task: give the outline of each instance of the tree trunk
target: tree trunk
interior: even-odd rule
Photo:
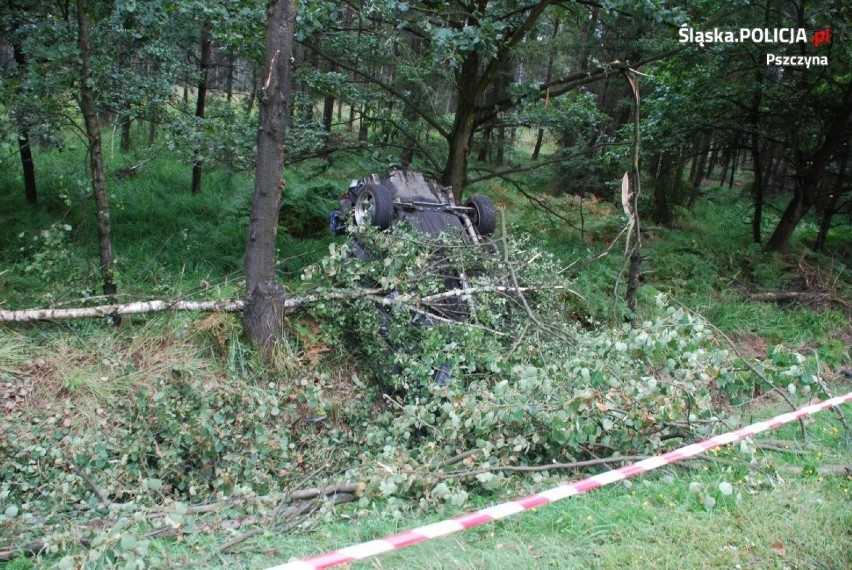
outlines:
[[[731,152],[730,149],[726,149],[722,152],[721,165],[721,171],[719,181],[719,185],[724,185],[727,179],[728,173],[728,169],[731,158],[730,156]]]
[[[252,68],[252,80],[250,93],[247,100],[246,105],[246,111],[245,113],[246,117],[250,117],[252,112],[255,101],[257,97],[258,78],[257,73],[257,67],[253,63]]]
[[[22,163],[25,197],[28,204],[35,204],[37,201],[37,189],[36,185],[34,164],[28,130],[22,129],[18,135],[18,140],[20,155]]]
[[[459,101],[458,105],[466,108],[461,111],[457,110],[453,128],[448,138],[449,154],[442,176],[442,183],[452,188],[456,201],[460,201],[465,182],[470,139],[473,131],[475,116],[472,105]]]
[[[120,138],[119,147],[123,154],[129,152],[131,145],[132,106],[130,102],[126,101],[122,109],[117,112],[117,119],[120,130]],[[121,69],[126,69],[132,67],[132,62],[129,56],[129,49],[119,49],[118,58],[118,64]]]
[[[763,168],[758,141],[759,136],[755,128],[751,134],[751,150],[754,174],[753,179],[752,193],[753,203],[752,228],[752,235],[753,243],[759,244],[762,240],[761,231],[764,196],[763,178],[762,174]]]
[[[761,233],[762,215],[764,197],[763,176],[763,164],[760,143],[759,123],[760,117],[760,109],[762,98],[762,86],[764,79],[764,70],[756,70],[756,83],[749,112],[750,144],[753,172],[752,196],[753,200],[752,231],[753,243],[761,243],[762,239]]]
[[[538,130],[533,152],[530,159],[534,161],[538,160],[541,148],[543,143],[544,129],[540,127]]]
[[[470,149],[470,142],[474,131],[477,107],[481,103],[485,88],[490,81],[481,80],[480,59],[478,52],[472,52],[464,61],[461,68],[456,76],[457,92],[456,109],[452,128],[447,137],[448,147],[448,155],[441,181],[446,186],[452,187],[456,201],[460,203],[467,170],[467,161]]]
[[[483,129],[482,134],[482,140],[477,159],[480,162],[485,162],[489,160],[493,127],[490,125]]]
[[[684,154],[682,148],[673,162],[677,165],[674,175],[673,180],[672,190],[669,198],[680,201],[682,196],[683,188],[683,175],[686,163],[683,154]]]
[[[324,96],[323,115],[323,130],[330,135],[334,116],[335,100],[333,96]]]
[[[760,155],[753,145],[752,149],[753,159],[756,163],[752,191],[753,202],[752,229],[752,237],[753,243],[759,244],[762,240],[761,228],[762,226],[762,215],[764,200],[764,190],[760,162]],[[756,134],[752,137],[756,137]]]
[[[106,187],[104,161],[102,151],[101,134],[94,91],[91,82],[91,44],[88,0],[77,0],[79,33],[78,40],[81,60],[80,105],[84,120],[88,141],[93,191],[96,204],[96,212],[104,295],[110,300],[117,291],[115,280],[115,266],[112,242],[109,199]],[[120,324],[120,317],[113,317],[115,324]]]
[[[774,167],[776,156],[777,144],[767,142],[761,154],[761,161],[762,167],[761,178],[764,192],[765,194],[772,184],[772,174],[775,169]]]
[[[848,161],[850,147],[848,142],[839,161],[838,169],[838,173],[831,193],[828,197],[828,201],[823,208],[820,220],[820,226],[814,247],[814,251],[824,251],[833,216],[837,211],[837,206],[843,193],[843,186],[846,176],[846,168]]]
[[[672,227],[673,219],[670,204],[670,197],[673,196],[676,190],[676,177],[680,167],[675,165],[675,158],[670,151],[666,151],[656,157],[655,164],[656,164],[653,191],[653,200],[652,218],[655,222],[667,227]]]
[[[710,150],[710,154],[705,175],[706,178],[712,178],[712,174],[718,159],[718,145],[714,144],[715,140],[715,133],[711,137]]]
[[[201,36],[200,57],[200,71],[195,116],[203,120],[205,113],[206,99],[211,50],[210,29],[211,25],[209,21],[205,20],[202,26]],[[197,194],[201,191],[202,168],[203,159],[200,156],[201,149],[196,147],[195,151],[196,159],[193,166],[191,190],[193,194]]]
[[[631,220],[628,238],[632,232],[634,239],[632,249],[629,256],[630,262],[629,266],[627,288],[625,294],[626,305],[631,312],[631,321],[635,316],[637,305],[637,296],[641,275],[642,253],[642,240],[638,204],[641,186],[641,178],[639,162],[640,152],[640,94],[637,81],[633,72],[629,70],[624,74],[634,94],[633,117],[633,134],[632,167],[628,178],[630,193],[626,204]],[[622,199],[624,204],[624,191],[622,187]]]
[[[148,140],[148,147],[152,147],[156,139],[157,127],[157,122],[154,120],[149,121]]]
[[[369,110],[365,105],[361,110],[359,125],[358,140],[361,142],[366,142],[368,139],[369,128],[366,120],[366,116],[369,112]]]
[[[120,149],[123,152],[127,152],[130,150],[131,142],[131,131],[132,121],[129,116],[123,116],[121,119],[121,126]]]
[[[19,150],[22,164],[25,197],[28,204],[35,204],[37,201],[37,191],[34,164],[29,135],[29,130],[26,126],[22,126],[19,130],[18,137]],[[27,65],[27,58],[19,43],[13,43],[13,57],[21,73]]]
[[[293,36],[295,21],[295,11],[288,0],[272,0],[268,7],[266,29],[266,59],[260,107],[260,118],[257,142],[257,158],[255,186],[248,231],[244,265],[246,274],[246,307],[243,323],[246,336],[266,352],[275,346],[282,333],[284,304],[284,290],[276,281],[276,243],[278,219],[283,182],[284,144],[291,99],[290,62],[293,51]]]
[[[830,200],[823,210],[820,219],[820,227],[814,246],[814,251],[822,252],[825,251],[827,236],[831,226],[831,221],[836,210],[840,196],[840,192],[836,192],[830,196]]]
[[[784,212],[778,225],[766,246],[767,250],[779,252],[785,249],[797,225],[817,199],[819,183],[837,145],[848,142],[844,135],[852,112],[852,86],[848,86],[844,94],[843,102],[834,117],[830,122],[821,144],[810,156],[810,160],[799,160],[794,197]]]
[[[775,145],[776,151],[774,154],[774,159],[771,171],[765,184],[766,188],[776,194],[783,192],[785,187],[784,174],[784,165],[786,164],[785,149],[779,145]],[[771,186],[769,186],[770,182],[771,180]]]
[[[349,133],[353,132],[355,120],[356,110],[355,104],[350,102],[349,107],[349,116],[347,124],[347,132]],[[352,77],[354,78],[356,77],[353,72]]]
[[[233,98],[233,87],[235,67],[235,59],[231,54],[227,58],[227,73],[225,86],[226,96],[226,101],[230,104]]]
[[[500,166],[505,164],[505,125],[500,125],[497,130],[497,146],[495,160],[495,165]]]
[[[797,189],[795,196],[788,205],[783,214],[766,247],[768,251],[781,251],[786,248],[793,233],[799,222],[804,216],[810,208],[812,204],[809,202],[801,191]]]
[[[782,194],[787,189],[788,183],[788,175],[787,177],[789,163],[786,157],[780,161],[780,171],[775,178],[777,179],[777,194]]]
[[[703,180],[706,163],[709,144],[709,135],[698,142],[698,153],[695,158],[693,165],[693,170],[691,173],[691,185],[690,194],[687,206],[691,209],[694,205],[698,198],[701,184]]]
[[[729,181],[728,185],[730,190],[733,187],[734,179],[739,159],[739,152],[736,150],[734,150],[732,155],[729,176]]]
[[[588,43],[589,38],[587,34],[589,31],[587,26],[582,35],[583,45],[580,57],[580,69],[585,69],[585,62],[588,58]],[[544,129],[539,127],[533,152],[531,158],[534,161],[538,160],[541,149],[543,143]],[[552,71],[554,60],[554,49],[549,52],[545,76],[545,83],[549,84],[552,79]],[[558,17],[554,23],[552,36],[552,40],[557,39],[560,23]],[[548,94],[545,98],[545,109],[549,104],[549,90]]]

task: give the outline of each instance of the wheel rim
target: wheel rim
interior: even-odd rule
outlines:
[[[479,210],[477,206],[473,201],[467,204],[473,210],[469,215],[471,221],[474,228],[479,229]]]
[[[375,209],[373,193],[368,190],[364,190],[359,197],[355,206],[355,219],[357,225],[369,225],[373,220]]]

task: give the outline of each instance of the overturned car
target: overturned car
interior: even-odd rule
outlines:
[[[461,265],[455,263],[451,243],[461,244],[474,257],[493,257],[497,250],[491,239],[497,225],[497,211],[491,199],[481,194],[473,195],[461,206],[457,205],[451,189],[426,178],[419,172],[396,170],[384,176],[373,175],[352,182],[347,191],[339,200],[340,209],[330,212],[330,230],[336,235],[345,234],[351,222],[360,227],[373,226],[385,231],[397,225],[408,225],[414,234],[424,236],[431,256],[431,266],[438,276],[438,287],[448,293],[470,288],[470,277],[477,272],[477,263]],[[438,321],[466,322],[470,315],[469,302],[464,295],[450,294],[439,303],[433,303],[413,318],[412,324],[419,327],[432,327]],[[398,344],[390,332],[391,314],[386,308],[379,308],[378,333],[386,345],[388,355],[392,357],[407,350]],[[354,256],[366,261],[376,259],[387,254],[367,248],[356,235],[350,239],[350,250]],[[443,363],[435,367],[433,380],[442,386],[450,380],[449,364]],[[399,373],[399,366],[393,365],[388,369],[392,373]]]
[[[423,234],[436,237],[445,232],[458,232],[474,243],[480,243],[481,238],[492,235],[496,228],[496,210],[492,201],[485,195],[474,195],[462,206],[456,205],[451,189],[440,185],[434,181],[425,179],[421,173],[410,171],[393,171],[384,177],[374,175],[352,182],[348,190],[340,199],[341,210],[332,212],[330,222],[332,232],[338,235],[346,231],[345,216],[353,211],[356,225],[373,225],[385,230],[398,222],[406,221]]]

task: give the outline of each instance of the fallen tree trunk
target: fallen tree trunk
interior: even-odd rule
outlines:
[[[0,322],[20,322],[46,320],[61,320],[87,318],[112,317],[118,315],[126,315],[173,311],[233,312],[243,310],[243,302],[239,300],[209,301],[204,302],[151,300],[120,304],[112,304],[89,307],[61,309],[42,308],[11,311],[0,310]]]
[[[768,301],[779,302],[795,300],[804,298],[813,297],[814,294],[810,292],[788,291],[777,291],[775,292],[756,293],[748,295],[749,300],[762,301]]]
[[[244,309],[243,300],[189,301],[150,300],[121,304],[112,304],[88,307],[60,309],[56,308],[44,308],[17,310],[0,310],[0,322],[26,322],[33,321],[112,317],[122,315],[144,314],[171,311],[238,312]],[[368,298],[382,305],[415,306],[426,306],[450,297],[458,297],[486,292],[524,292],[542,289],[533,287],[485,286],[455,289],[419,298],[406,295],[395,297],[386,296],[391,292],[383,289],[337,290],[291,298],[284,300],[284,307],[287,312],[319,301]],[[574,292],[561,286],[557,286],[550,289],[563,289],[574,294]]]
[[[773,291],[775,292],[754,293],[747,295],[748,299],[755,301],[768,302],[776,302],[780,303],[795,302],[801,305],[835,304],[845,307],[850,307],[849,303],[825,291]]]

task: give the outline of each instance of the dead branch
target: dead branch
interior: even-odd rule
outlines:
[[[69,468],[78,476],[85,481],[85,482],[92,490],[97,497],[102,506],[106,506],[110,505],[110,501],[99,487],[95,483],[87,473],[72,463],[69,463]]]
[[[47,546],[44,540],[37,540],[18,546],[12,546],[0,549],[0,562],[6,562],[20,556],[29,556],[36,555],[44,549]]]
[[[438,465],[438,468],[441,469],[453,465],[473,456],[481,450],[477,449],[473,449],[458,454],[450,458]]]
[[[536,472],[556,470],[565,470],[578,469],[586,467],[606,464],[632,462],[646,459],[650,456],[644,455],[633,455],[594,459],[569,463],[555,463],[543,465],[527,466],[513,466],[515,465],[503,466],[497,465],[484,467],[476,469],[439,474],[440,479],[452,479],[478,475],[479,474],[498,471],[519,472]]]
[[[320,509],[319,503],[308,501],[303,501],[292,506],[282,513],[280,518],[287,521],[284,525],[275,529],[279,532],[285,532],[291,530],[300,524],[305,516]],[[266,528],[256,528],[230,540],[220,547],[219,553],[225,553],[246,540],[265,532]],[[331,499],[331,505],[337,505],[352,502],[357,499],[357,495],[353,493],[348,493],[342,491],[333,495]],[[330,487],[337,487],[342,489],[347,486],[342,485]],[[362,484],[360,489],[356,489],[359,495],[363,488]],[[331,493],[322,493],[327,495]]]
[[[761,438],[755,442],[764,445],[773,446],[783,448],[799,448],[803,443],[794,440],[770,439]]]
[[[0,548],[0,562],[7,562],[21,556],[33,556],[37,555],[45,549],[48,545],[46,541],[39,539],[24,544],[20,546],[11,546]],[[90,547],[91,540],[87,538],[80,538],[79,544],[85,548]]]
[[[781,302],[799,299],[808,295],[813,296],[809,293],[796,291],[775,291],[777,292],[754,293],[748,295],[748,299],[756,301],[770,301]]]
[[[277,521],[283,514],[284,510],[284,505],[290,501],[292,491],[288,489],[283,496],[275,510],[273,516],[273,521]],[[304,476],[295,487],[300,487],[308,481],[313,479],[328,468],[329,464],[325,463],[318,467],[309,474]]]
[[[244,534],[234,538],[230,540],[220,547],[219,552],[224,553],[228,551],[235,546],[252,537],[263,533],[265,529],[257,528]]]
[[[319,488],[311,488],[294,491],[289,497],[293,500],[303,500],[312,499],[321,496],[325,496],[341,494],[349,494],[359,496],[362,494],[366,487],[365,483],[352,484],[350,483],[331,485]]]
[[[418,300],[423,304],[433,304],[437,301],[446,299],[452,297],[458,297],[483,292],[515,292],[520,293],[544,290],[540,287],[500,286],[485,286],[481,287],[475,287],[454,289],[440,293],[427,296]],[[564,286],[559,285],[548,287],[547,290],[563,290],[576,295],[582,298],[582,295]]]
[[[778,446],[762,443],[757,442],[755,445],[757,448],[766,451],[772,451],[786,454],[799,455],[805,455],[808,453],[800,449],[797,449],[785,447]]]
[[[852,465],[827,465],[823,466],[816,467],[816,474],[823,476],[830,475],[852,476]],[[790,474],[797,475],[805,474],[805,469],[801,466],[785,466],[784,471]]]
[[[753,293],[747,295],[747,298],[754,301],[783,303],[788,302],[796,302],[803,305],[815,305],[828,303],[832,303],[847,308],[851,307],[849,303],[826,292],[816,291],[772,291],[774,292]]]

